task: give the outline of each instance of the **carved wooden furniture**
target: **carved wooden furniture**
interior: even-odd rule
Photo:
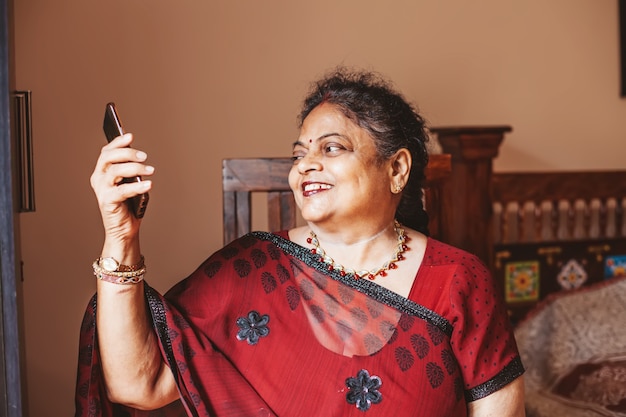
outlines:
[[[621,261],[626,264],[626,171],[493,173],[492,163],[504,138],[504,134],[512,130],[507,126],[488,127],[456,127],[431,129],[437,135],[443,151],[452,155],[452,174],[444,189],[441,212],[451,212],[443,226],[449,243],[475,253],[489,265],[501,285],[513,319],[518,320],[539,301],[554,293],[587,285],[624,273],[620,266]]]

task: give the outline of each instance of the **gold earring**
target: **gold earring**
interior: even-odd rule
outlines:
[[[396,194],[401,192],[403,188],[400,184],[396,184],[394,189],[394,193]]]

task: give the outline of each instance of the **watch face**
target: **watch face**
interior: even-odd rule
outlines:
[[[100,263],[101,267],[106,270],[111,272],[116,271],[119,266],[119,263],[113,258],[103,258]]]

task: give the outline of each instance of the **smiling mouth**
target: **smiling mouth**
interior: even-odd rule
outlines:
[[[307,196],[315,194],[319,192],[331,189],[332,187],[331,185],[322,183],[305,183],[302,187],[304,196]]]

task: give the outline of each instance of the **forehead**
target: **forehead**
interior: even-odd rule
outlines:
[[[359,126],[352,120],[346,116],[338,106],[327,103],[323,103],[312,110],[303,122],[300,133],[300,137],[309,136],[321,135],[333,132],[338,133],[367,134],[367,132]]]

